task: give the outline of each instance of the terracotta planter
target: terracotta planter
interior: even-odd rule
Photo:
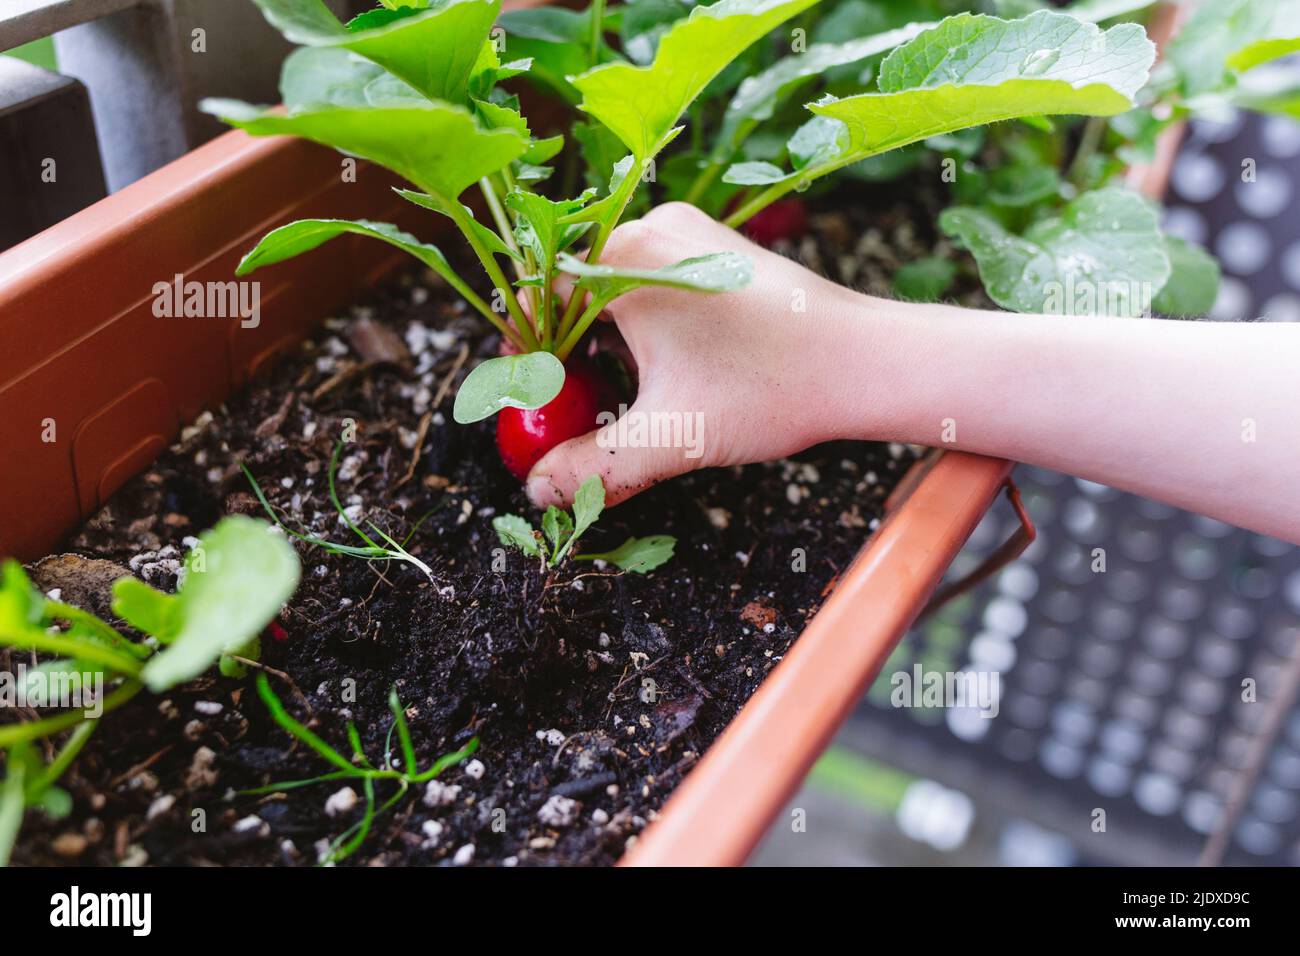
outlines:
[[[31,558],[47,552],[168,446],[182,425],[238,388],[336,308],[344,305],[402,261],[401,254],[359,237],[341,239],[261,275],[261,326],[242,330],[235,321],[155,317],[153,286],[181,275],[188,281],[230,281],[238,257],[271,227],[305,215],[401,220],[414,214],[421,234],[433,240],[437,222],[392,195],[387,174],[363,167],[357,183],[343,183],[337,154],[296,140],[255,140],[233,131],[0,256],[0,442],[7,464],[0,472],[0,554]],[[1009,462],[958,453],[934,453],[916,465],[892,497],[886,520],[840,577],[816,618],[689,776],[622,862],[628,865],[742,863],[928,600],[946,569],[1008,478]],[[1162,164],[1143,173],[1145,189],[1159,192],[1172,151]],[[1029,540],[1026,533],[999,557],[1008,560]]]

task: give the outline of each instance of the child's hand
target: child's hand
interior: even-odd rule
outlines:
[[[659,481],[697,468],[748,463],[780,457],[838,435],[837,375],[828,356],[843,356],[845,338],[837,332],[853,311],[845,300],[861,298],[783,257],[763,249],[689,205],[674,203],[658,207],[641,220],[627,223],[614,230],[600,261],[649,270],[686,258],[724,251],[738,251],[754,261],[754,282],[743,291],[715,295],[650,286],[620,297],[609,309],[640,373],[638,396],[622,420],[554,448],[531,470],[526,490],[536,505],[567,504],[580,483],[593,473],[602,475],[610,503],[618,502]]]

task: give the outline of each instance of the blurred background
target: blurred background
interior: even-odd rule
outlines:
[[[1188,865],[1202,860],[1237,865],[1300,865],[1300,548],[1099,485],[1023,465],[1014,474],[1040,535],[1024,555],[994,579],[951,604],[910,633],[752,861],[759,865]],[[1300,321],[1300,126],[1287,119],[1232,112],[1192,122],[1172,173],[1166,230],[1209,247],[1223,264],[1224,278],[1211,318],[1222,320]],[[967,708],[893,708],[890,675],[925,669],[998,671],[1001,675],[1000,713],[990,720]],[[1004,500],[988,514],[948,576],[959,577],[1012,534],[1018,519]],[[1094,549],[1104,549],[1106,571],[1093,572]],[[1246,160],[1253,160],[1254,182],[1241,178]],[[1294,59],[1278,68],[1300,74]]]

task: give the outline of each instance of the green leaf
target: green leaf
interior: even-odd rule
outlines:
[[[431,8],[395,18],[381,17],[355,21],[361,29],[344,28],[321,0],[254,0],[270,23],[290,41],[308,47],[342,47],[376,63],[431,98],[459,102],[465,98],[470,73],[499,11],[500,0],[442,0]]]
[[[542,530],[553,551],[560,549],[572,535],[574,530],[574,524],[568,513],[553,505],[547,508],[542,521]]]
[[[1194,96],[1231,87],[1233,80],[1232,71],[1244,72],[1264,63],[1300,49],[1300,0],[1217,0],[1200,4],[1169,46],[1168,57],[1177,70],[1185,95]]]
[[[240,262],[235,274],[243,276],[265,266],[278,263],[313,249],[341,235],[354,234],[378,239],[405,251],[445,277],[452,272],[451,266],[437,247],[422,243],[418,239],[390,224],[362,220],[308,219],[294,222],[278,228],[267,234]]]
[[[1217,298],[1220,278],[1220,268],[1216,260],[1202,248],[1177,237],[1164,236],[1164,245],[1171,264],[1171,275],[1154,300],[1153,309],[1160,314],[1173,317],[1200,317],[1208,313]]]
[[[366,86],[384,73],[383,68],[342,48],[323,48],[301,47],[290,53],[282,66],[279,87],[282,101],[291,113],[327,107],[340,108],[344,107],[361,108],[371,104],[366,96]]]
[[[12,559],[6,559],[0,565],[0,633],[17,635],[28,629],[37,627],[42,623],[44,598],[35,588],[19,563]]]
[[[591,190],[574,200],[553,201],[535,193],[514,190],[506,198],[506,206],[517,214],[518,220],[514,232],[520,246],[530,251],[538,264],[549,271],[557,253],[573,244],[589,227],[588,223],[564,225],[561,221],[563,217],[581,209],[595,192]]]
[[[696,6],[688,17],[675,23],[661,38],[653,63],[646,67],[622,63],[601,65],[571,80],[582,95],[581,109],[605,124],[639,159],[651,158],[670,141],[677,120],[709,82],[749,46],[789,18],[812,6],[818,0],[723,0],[710,6]]]
[[[199,107],[256,136],[292,134],[383,165],[419,186],[424,192],[451,200],[480,179],[503,168],[527,151],[528,138],[511,129],[483,129],[466,109],[444,103],[413,104],[401,107],[320,109],[289,115],[267,112],[234,100],[204,100]]]
[[[631,290],[645,286],[662,286],[696,291],[716,293],[735,291],[745,287],[753,280],[753,263],[748,257],[732,252],[723,252],[688,259],[654,270],[623,268],[605,264],[590,264],[566,254],[558,256],[557,265],[560,270],[578,277],[578,284],[590,290],[596,300],[607,303]]]
[[[567,545],[569,547],[598,519],[605,506],[606,492],[600,475],[591,475],[579,486],[574,495],[573,506],[574,528]]]
[[[531,557],[541,557],[542,553],[533,528],[524,518],[516,515],[501,515],[493,518],[492,525],[503,545],[514,548]]]
[[[121,618],[137,630],[154,637],[162,644],[170,644],[181,630],[180,603],[176,597],[158,590],[135,577],[122,577],[113,582],[112,610],[115,615]]]
[[[951,284],[956,274],[956,265],[945,257],[929,256],[902,264],[893,276],[893,291],[899,298],[916,302],[937,302]]]
[[[1055,167],[1044,164],[1013,163],[990,170],[987,180],[988,191],[985,198],[988,203],[1009,208],[1021,208],[1034,205],[1057,195],[1060,185],[1060,176]]]
[[[808,47],[805,52],[784,57],[763,72],[745,79],[740,85],[725,111],[712,154],[713,162],[724,161],[736,152],[755,126],[773,116],[776,108],[797,90],[820,76],[829,68],[856,63],[893,48],[911,39],[933,24],[915,23],[898,29],[841,43],[818,43]]]
[[[528,77],[573,105],[581,96],[568,79],[589,68],[589,19],[586,13],[550,6],[506,11],[498,20],[506,35],[506,53],[511,59],[528,58],[533,62]]]
[[[565,216],[560,222],[566,224],[603,221],[607,215],[612,215],[618,208],[619,200],[616,194],[621,186],[633,169],[636,159],[632,154],[628,154],[613,165],[606,196],[579,209]]]
[[[499,234],[473,217],[473,212],[468,206],[460,205],[466,216],[462,224],[467,224],[479,242],[496,254],[503,255],[521,262],[523,256],[506,244]],[[395,192],[401,197],[418,206],[438,213],[445,216],[450,216],[447,207],[435,197],[417,191],[395,188]],[[426,246],[429,250],[435,247]]]
[[[176,597],[180,607],[181,626],[173,644],[145,664],[141,678],[155,693],[197,676],[217,661],[221,654],[235,652],[259,634],[276,615],[295,590],[300,576],[300,563],[291,545],[265,522],[243,516],[229,516],[203,535],[187,559],[187,573]]]
[[[1072,314],[1142,315],[1170,275],[1170,262],[1161,240],[1155,211],[1140,196],[1117,187],[1083,194],[1065,206],[1060,217],[1036,222],[1021,236],[1012,235],[988,213],[968,207],[953,207],[942,212],[938,225],[947,234],[959,239],[974,255],[986,290],[996,303],[1014,311]]]
[[[804,187],[814,179],[861,160],[944,133],[1009,119],[1059,114],[1115,115],[1133,107],[1132,95],[1145,83],[1156,50],[1137,24],[1121,24],[1106,30],[1051,11],[1040,11],[1018,21],[968,13],[950,17],[895,50],[882,62],[878,84],[881,92],[838,98],[829,96],[807,106],[814,114],[844,123],[842,134],[832,137],[827,128],[815,129],[817,150],[796,172],[772,182]],[[744,209],[727,222],[744,221]]]
[[[613,551],[597,554],[587,554],[579,556],[586,561],[600,559],[612,563],[624,571],[644,574],[664,564],[673,557],[676,541],[674,537],[667,535],[653,535],[643,538],[630,538]]]
[[[540,351],[488,359],[471,371],[457,393],[452,415],[459,424],[467,424],[485,419],[505,408],[534,409],[547,404],[559,394],[564,382],[564,366],[552,353]]]

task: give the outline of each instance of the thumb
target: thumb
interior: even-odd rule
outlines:
[[[552,449],[530,471],[526,486],[527,495],[536,507],[543,508],[549,505],[566,506],[572,502],[574,493],[584,480],[595,474],[600,475],[606,490],[606,504],[616,504],[663,480],[693,470],[699,463],[678,447],[655,447],[643,442],[626,440],[628,433],[627,422],[635,416],[647,414],[637,402],[618,420],[585,435],[570,440]]]

